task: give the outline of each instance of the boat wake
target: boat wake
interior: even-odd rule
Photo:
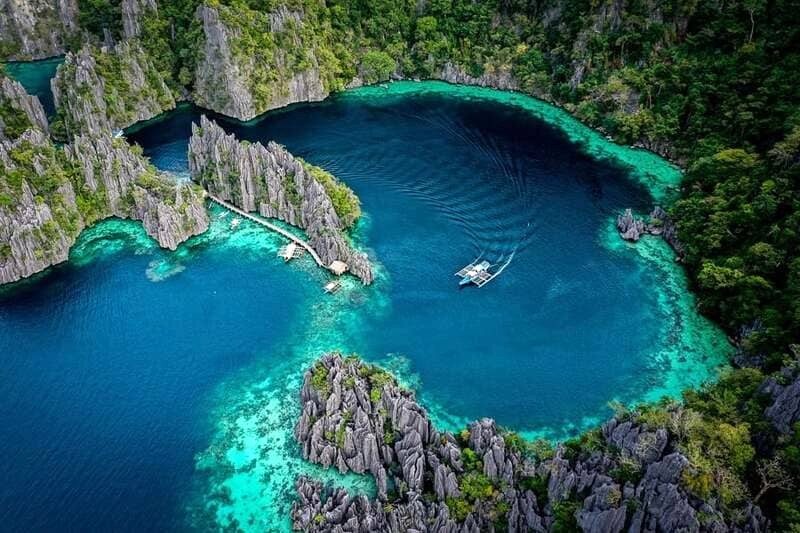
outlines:
[[[338,132],[340,138],[352,143],[352,150],[341,151],[342,155],[332,154],[317,163],[357,187],[359,181],[379,182],[385,187],[420,200],[434,207],[448,220],[459,226],[473,249],[474,256],[485,259],[503,271],[530,245],[536,233],[538,217],[547,191],[537,181],[531,165],[536,163],[535,159],[521,160],[507,144],[510,140],[489,134],[483,129],[444,110],[424,113],[412,106],[408,108],[383,108],[378,112],[392,115],[386,119],[398,123],[406,122],[409,127],[397,127],[398,135],[390,139],[344,131]],[[419,131],[419,122],[441,134],[419,146],[414,156],[408,158],[407,146],[416,140],[408,136]],[[454,150],[454,144],[468,149]]]

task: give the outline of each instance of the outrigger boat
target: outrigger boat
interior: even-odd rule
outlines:
[[[455,275],[462,278],[458,284],[462,287],[471,284],[481,287],[493,278],[496,274],[490,272],[491,265],[488,261],[484,260],[479,262],[476,261],[459,270]]]
[[[341,280],[332,280],[326,284],[323,288],[325,293],[332,294],[336,292],[341,288],[342,284]]]
[[[299,247],[295,242],[291,242],[285,246],[280,248],[278,252],[278,256],[284,258],[284,261],[287,262],[293,259],[301,257],[305,251],[302,247]]]

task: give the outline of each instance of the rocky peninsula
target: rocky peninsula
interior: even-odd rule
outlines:
[[[354,358],[335,353],[326,355],[305,373],[300,399],[304,409],[294,431],[305,459],[320,465],[374,476],[377,488],[376,499],[352,495],[303,476],[297,480],[299,499],[292,512],[294,529],[306,531],[392,531],[470,532],[487,531],[565,531],[571,523],[589,532],[652,531],[764,531],[766,524],[758,507],[749,504],[736,524],[725,518],[713,500],[703,501],[685,489],[694,469],[684,450],[685,437],[696,421],[680,405],[674,405],[656,417],[645,411],[623,412],[580,439],[550,447],[543,443],[529,444],[515,434],[498,428],[492,419],[480,419],[458,434],[437,430],[413,394],[383,370]]]
[[[278,144],[271,142],[265,146],[260,143],[242,143],[226,133],[219,125],[203,116],[199,125],[193,123],[189,149],[189,166],[194,180],[214,195],[246,211],[256,211],[262,216],[277,219],[305,230],[312,246],[326,265],[338,260],[347,264],[351,272],[366,284],[373,282],[373,274],[367,255],[355,251],[344,232],[355,223],[360,213],[359,202],[354,193],[330,174],[296,158]]]
[[[72,142],[61,147],[54,144],[49,137],[44,112],[37,98],[27,95],[18,82],[2,77],[0,81],[0,103],[0,218],[0,283],[9,283],[31,275],[68,258],[70,248],[84,228],[102,219],[114,216],[142,221],[146,230],[164,248],[175,249],[180,242],[208,228],[208,218],[204,205],[204,191],[196,185],[176,182],[173,177],[160,173],[135,149],[120,138],[113,138],[110,131],[93,123],[74,130]]]

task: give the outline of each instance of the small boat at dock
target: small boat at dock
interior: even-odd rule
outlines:
[[[285,246],[281,247],[278,252],[278,256],[284,258],[284,261],[287,262],[293,259],[301,257],[304,254],[305,250],[294,242],[291,242]]]
[[[342,284],[341,280],[332,280],[326,284],[323,288],[325,293],[332,294],[336,292],[341,288]]]
[[[237,217],[238,218],[235,218],[231,221],[230,228],[233,229],[237,228],[241,223],[241,219]]]

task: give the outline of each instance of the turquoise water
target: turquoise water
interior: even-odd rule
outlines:
[[[50,117],[55,111],[53,97],[50,85],[50,81],[55,74],[58,67],[64,61],[63,57],[57,57],[37,61],[25,62],[12,62],[6,63],[2,66],[7,74],[21,83],[28,93],[37,96],[41,102],[46,114]]]
[[[285,530],[296,474],[309,471],[368,494],[373,489],[365,476],[340,477],[303,463],[291,438],[303,368],[324,350],[356,351],[389,367],[415,389],[440,425],[453,428],[474,417],[489,416],[530,436],[563,437],[596,423],[608,414],[607,401],[649,401],[710,379],[727,352],[724,336],[696,313],[682,273],[665,244],[653,238],[632,246],[618,240],[612,218],[625,207],[647,210],[655,198],[668,198],[680,177],[675,168],[648,154],[611,145],[555,108],[517,95],[431,83],[407,83],[347,93],[320,104],[293,107],[248,124],[223,124],[245,140],[277,140],[300,156],[337,174],[359,194],[365,214],[354,237],[376,262],[379,279],[367,289],[350,280],[337,296],[322,295],[326,275],[307,259],[286,265],[274,255],[280,239],[246,223],[233,231],[225,214],[215,210],[213,230],[171,253],[158,250],[137,224],[111,220],[84,233],[69,262],[0,295],[0,350],[7,355],[0,382],[2,414],[0,449],[9,460],[1,467],[0,518],[13,529],[46,529],[57,524],[74,528],[126,530],[211,529],[236,525],[245,530]],[[129,134],[161,168],[185,174],[187,136],[198,111],[187,106]],[[453,273],[476,256],[509,264],[501,275],[484,288],[459,289]]]

